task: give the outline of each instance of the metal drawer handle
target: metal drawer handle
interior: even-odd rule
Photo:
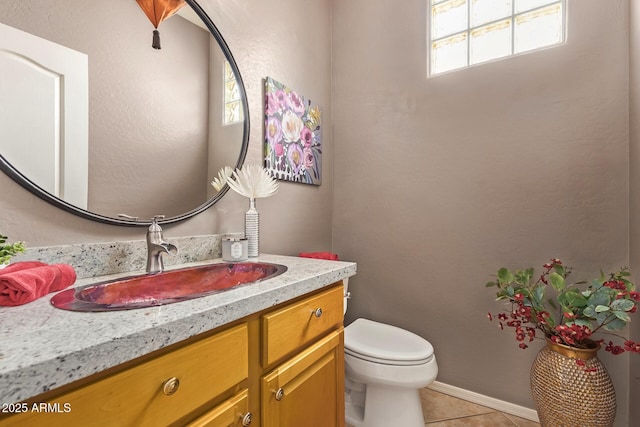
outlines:
[[[245,414],[242,419],[242,426],[245,427],[249,426],[250,425],[252,420],[252,416],[251,412],[249,412]]]
[[[275,393],[275,399],[278,401],[282,400],[282,397],[283,399],[285,393],[283,389],[281,388],[279,388]]]
[[[322,316],[323,312],[321,308],[317,308],[313,313],[314,313],[315,317],[320,318]]]
[[[168,396],[172,395],[177,392],[178,388],[179,388],[180,382],[178,378],[174,377],[172,377],[165,381],[163,385],[163,393]]]

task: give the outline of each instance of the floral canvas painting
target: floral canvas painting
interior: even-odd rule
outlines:
[[[321,143],[321,112],[318,106],[312,107],[310,102],[296,92],[267,76],[265,80],[265,167],[270,174],[277,179],[316,185],[321,185],[322,154]]]

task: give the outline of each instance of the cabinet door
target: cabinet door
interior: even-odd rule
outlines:
[[[188,427],[234,427],[249,426],[251,423],[251,415],[248,410],[248,392],[246,389],[222,403],[215,408],[194,421],[186,426]]]
[[[275,369],[262,379],[262,418],[264,427],[344,427],[344,351],[343,330],[342,327]]]

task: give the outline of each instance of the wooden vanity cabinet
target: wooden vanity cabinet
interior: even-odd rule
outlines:
[[[256,314],[171,347],[95,376],[33,398],[24,403],[27,412],[0,418],[0,427],[15,426],[42,427],[71,426],[153,426],[226,427],[256,426],[273,427],[344,427],[344,383],[343,292],[342,281],[321,290]],[[33,412],[32,407],[43,402],[60,412]]]
[[[275,365],[261,380],[261,410],[263,427],[291,427],[298,426],[313,427],[344,426],[344,377],[343,286],[338,286],[323,292],[264,315],[262,320],[263,366],[268,367]]]

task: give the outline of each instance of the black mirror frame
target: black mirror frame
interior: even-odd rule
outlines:
[[[151,220],[140,220],[121,218],[115,218],[102,215],[77,207],[49,193],[30,180],[12,165],[0,154],[0,169],[11,178],[31,193],[57,207],[83,218],[111,225],[130,226],[147,226],[151,225]],[[233,56],[226,42],[212,21],[199,4],[194,0],[185,0],[204,23],[218,43],[226,58],[229,62],[238,84],[244,117],[242,146],[235,168],[240,168],[243,164],[248,150],[250,126],[248,103],[243,81]],[[215,196],[196,208],[183,214],[159,220],[159,224],[167,224],[179,222],[190,218],[206,210],[220,200],[230,188],[226,185]]]

